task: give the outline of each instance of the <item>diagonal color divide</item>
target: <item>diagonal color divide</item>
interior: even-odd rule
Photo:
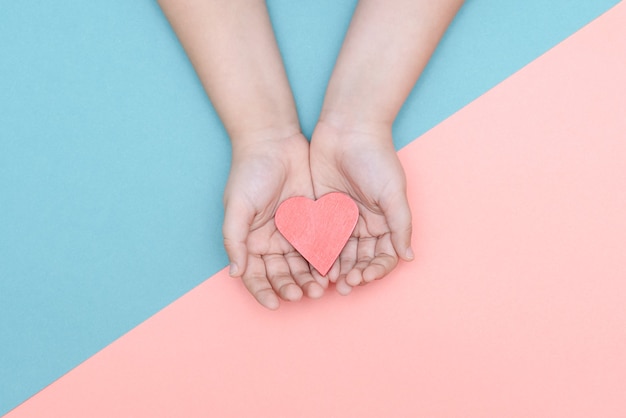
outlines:
[[[241,285],[221,272],[122,337],[7,415],[11,417],[56,416],[62,417],[159,416],[273,417],[488,416],[622,417],[626,412],[626,223],[626,76],[626,4],[621,4],[401,151],[410,183],[410,196],[414,213],[416,262],[402,265],[386,280],[356,290],[348,299],[331,293],[318,301],[284,305],[279,312],[268,312],[254,304]]]
[[[223,215],[221,196],[231,159],[229,141],[190,64],[156,2],[127,0],[46,2],[33,1],[3,2],[0,18],[0,337],[0,416],[4,414],[214,274],[227,263],[220,232]],[[484,0],[467,2],[451,25],[394,125],[394,141],[401,148],[619,2],[615,0],[527,0],[523,1]],[[267,0],[306,135],[313,129],[335,59],[357,0]]]

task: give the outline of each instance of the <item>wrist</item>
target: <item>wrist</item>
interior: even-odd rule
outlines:
[[[258,145],[263,146],[268,146],[274,144],[278,144],[292,140],[296,137],[301,136],[301,131],[298,122],[288,123],[283,125],[265,126],[236,130],[229,134],[232,146],[234,152],[238,150]]]
[[[267,128],[243,132],[236,136],[231,137],[232,155],[234,159],[248,158],[249,157],[258,158],[264,156],[272,156],[276,159],[288,160],[296,154],[291,155],[305,146],[308,151],[308,143],[306,139],[302,134],[298,125],[293,126],[287,126]]]
[[[320,115],[320,119],[330,123],[346,127],[355,126],[391,127],[397,114],[397,110],[386,104],[384,100],[371,92],[372,89],[361,83],[354,85],[348,80],[343,82],[331,80]]]
[[[393,120],[382,118],[368,117],[367,114],[353,111],[346,111],[324,108],[320,114],[318,124],[334,130],[338,133],[343,134],[358,134],[370,136],[378,138],[391,138]]]

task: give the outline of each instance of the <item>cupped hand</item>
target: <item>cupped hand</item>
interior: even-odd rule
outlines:
[[[381,278],[395,268],[399,258],[410,262],[414,257],[411,247],[411,214],[406,195],[406,181],[405,174],[392,143],[391,127],[358,127],[344,128],[320,121],[313,134],[310,151],[310,163],[315,195],[318,199],[325,194],[336,191],[346,193],[355,200],[359,208],[359,219],[351,237],[327,276],[331,282],[335,282],[337,291],[346,296],[354,286],[365,284]]]
[[[282,201],[293,196],[305,196],[313,199],[313,191],[309,166],[309,143],[300,133],[286,138],[233,141],[233,156],[231,169],[224,195],[225,216],[223,228],[224,244],[230,260],[230,274],[234,277],[241,277],[245,286],[258,302],[270,309],[278,309],[280,298],[287,301],[297,301],[304,295],[313,298],[321,297],[328,282],[312,276],[308,262],[289,244],[276,228],[274,221],[275,212]]]

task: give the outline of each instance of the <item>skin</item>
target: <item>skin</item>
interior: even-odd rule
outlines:
[[[224,245],[230,260],[230,275],[239,278],[259,303],[270,309],[278,309],[281,299],[287,301],[321,297],[330,280],[341,294],[348,294],[352,288],[382,278],[396,266],[399,259],[412,260],[411,239],[411,215],[406,197],[406,180],[392,143],[391,128],[393,121],[449,23],[463,2],[458,0],[361,0],[358,4],[326,93],[323,109],[310,145],[301,133],[295,106],[264,0],[159,0],[159,4],[176,32],[229,135],[232,145],[231,169],[224,195]],[[292,196],[320,197],[333,190],[347,193],[357,202],[360,212],[358,224],[343,252],[326,277],[320,276],[275,229],[274,216],[279,203]]]
[[[385,276],[397,265],[399,258],[409,262],[415,257],[411,247],[411,214],[406,195],[406,179],[392,142],[392,125],[400,109],[424,68],[445,30],[462,4],[460,0],[360,0],[354,15],[328,86],[320,118],[311,141],[310,157],[313,183],[316,198],[334,190],[347,193],[357,202],[360,212],[359,220],[352,236],[328,276],[341,294],[348,294],[354,286],[365,284]]]
[[[223,227],[224,245],[230,260],[230,275],[240,277],[246,287],[259,303],[270,309],[278,309],[280,300],[297,301],[304,295],[313,298],[321,297],[328,280],[314,280],[308,264],[277,231],[274,222],[274,214],[280,202],[292,196],[314,197],[309,165],[309,148],[307,140],[301,134],[294,101],[274,36],[264,1],[251,0],[160,0],[160,5],[178,36],[228,133],[232,144],[232,158],[231,169],[224,195],[225,218]]]

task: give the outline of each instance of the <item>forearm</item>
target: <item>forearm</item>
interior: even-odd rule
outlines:
[[[250,138],[275,136],[286,137],[299,132],[298,118],[293,98],[275,39],[264,0],[159,0],[160,5],[175,31],[224,125],[235,145]]]
[[[374,127],[379,126],[390,127],[400,109],[424,68],[447,27],[462,4],[464,0],[360,0],[354,15],[328,87],[320,119],[336,125],[369,126]]]

